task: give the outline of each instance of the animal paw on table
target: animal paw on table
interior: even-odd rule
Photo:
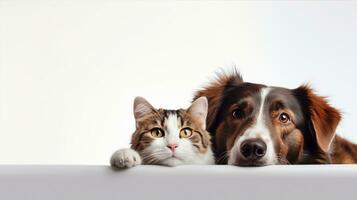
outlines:
[[[140,156],[135,150],[131,149],[121,149],[119,150],[118,150],[113,154],[111,158],[110,163],[112,167],[117,169],[130,168],[141,164],[141,160]]]

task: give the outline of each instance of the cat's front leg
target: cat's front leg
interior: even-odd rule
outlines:
[[[141,158],[139,154],[134,150],[129,148],[127,149],[120,149],[115,152],[114,153],[111,158],[110,162],[111,166],[115,169],[119,169],[130,168],[141,164]]]

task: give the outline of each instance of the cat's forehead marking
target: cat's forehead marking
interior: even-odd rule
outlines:
[[[167,110],[163,109],[162,112],[163,117],[162,120],[162,126],[164,126],[166,128],[171,123],[172,126],[172,122],[168,123],[169,121],[173,121],[174,123],[175,124],[171,127],[175,127],[179,128],[183,123],[183,118],[181,110]]]
[[[164,115],[165,116],[164,123],[165,128],[170,132],[172,132],[177,131],[177,130],[181,125],[181,116],[178,110],[165,110]]]
[[[166,130],[167,130],[170,135],[173,134],[177,133],[178,131],[179,126],[179,122],[178,118],[176,114],[171,114],[166,118],[165,123],[164,125]]]

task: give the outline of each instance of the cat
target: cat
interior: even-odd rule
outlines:
[[[112,156],[110,162],[112,167],[116,169],[129,168],[142,164],[162,165],[169,166],[175,166],[185,164],[214,164],[214,157],[211,148],[210,134],[206,130],[206,119],[208,106],[207,97],[201,97],[194,101],[188,109],[169,110],[163,109],[155,109],[148,101],[141,97],[136,97],[134,101],[134,115],[136,123],[136,130],[132,136],[131,143],[131,148],[117,150]]]

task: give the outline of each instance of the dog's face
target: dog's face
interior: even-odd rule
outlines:
[[[293,150],[293,155],[291,150],[289,156],[291,161],[293,156],[298,156],[303,152],[303,135],[300,127],[304,126],[304,118],[299,103],[294,97],[290,90],[281,88],[269,87],[247,83],[244,83],[239,86],[232,89],[226,92],[227,98],[221,108],[221,118],[224,119],[217,128],[216,133],[216,140],[220,145],[225,146],[229,153],[228,158],[228,164],[237,165],[262,165],[275,164],[287,162],[289,148]]]
[[[239,75],[233,74],[231,75],[221,76],[219,80],[197,94],[200,96],[207,96],[209,103],[209,110],[207,123],[208,129],[213,135],[213,143],[218,163],[227,163],[232,165],[249,166],[255,166],[309,162],[323,163],[328,161],[325,156],[327,153],[334,136],[335,129],[340,119],[340,115],[338,111],[327,104],[323,98],[316,95],[306,86],[291,90],[286,88],[270,87],[263,85],[243,82]]]

